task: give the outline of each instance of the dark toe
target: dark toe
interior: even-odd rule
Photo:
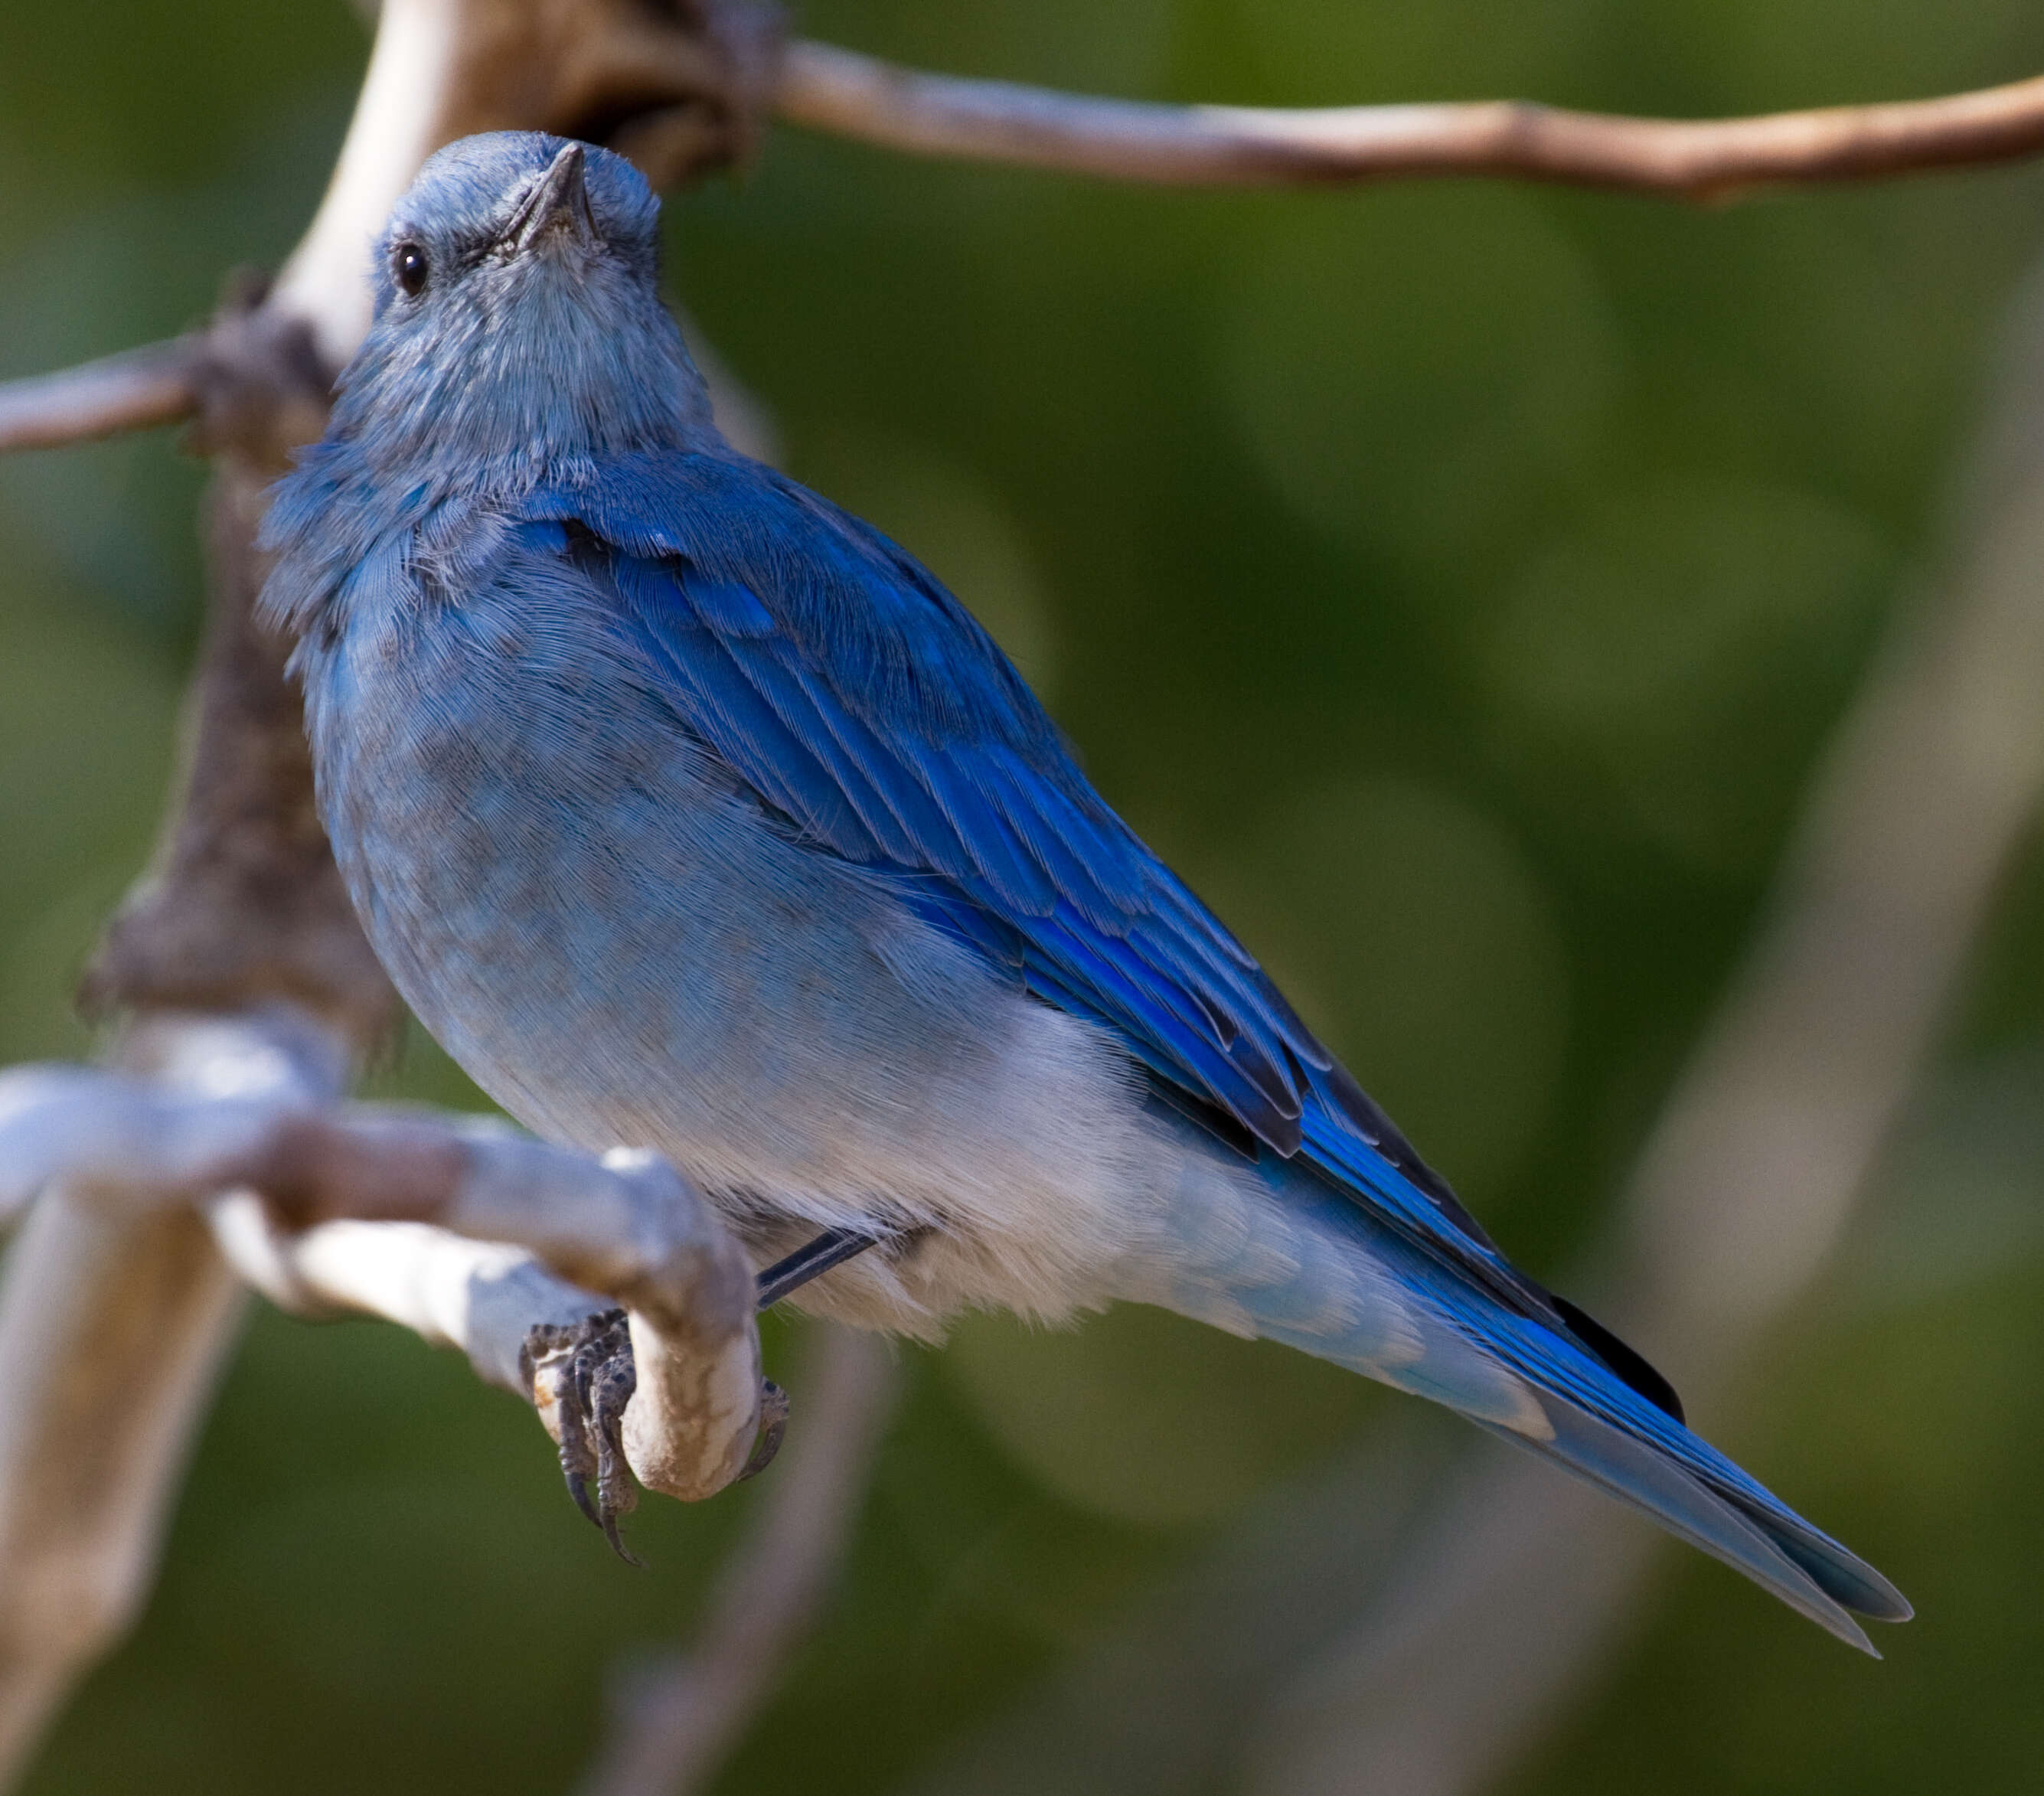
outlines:
[[[617,1517],[636,1507],[637,1494],[622,1445],[622,1417],[636,1388],[636,1370],[626,1312],[613,1310],[594,1314],[572,1328],[540,1324],[528,1333],[521,1361],[536,1404],[555,1406],[561,1467],[569,1493],[582,1515],[601,1531],[620,1556],[635,1566],[641,1563],[623,1545]],[[551,1375],[551,1394],[541,1390],[542,1367]]]
[[[733,1482],[743,1482],[763,1472],[776,1456],[784,1438],[790,1411],[790,1398],[785,1390],[770,1379],[763,1381],[761,1410],[761,1430],[751,1455]]]

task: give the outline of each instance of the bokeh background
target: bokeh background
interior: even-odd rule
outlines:
[[[977,607],[1044,693],[1110,799],[1212,899],[1516,1258],[1566,1282],[1759,913],[1800,795],[1887,621],[1948,563],[1954,491],[2006,307],[2044,247],[2044,169],[1984,172],[1705,211],[1642,200],[1455,183],[1350,193],[1190,196],[915,163],[780,132],[749,174],[670,204],[670,278],[719,351],[775,413],[793,472],[902,537]],[[1669,1549],[1637,1624],[1506,1783],[1513,1793],[2034,1790],[2044,1739],[2044,856],[2032,850],[2002,896],[1934,1075],[1826,1280],[1702,1421],[1716,1440],[1897,1579],[1922,1617],[1862,1662],[1700,1557]],[[256,1316],[202,1441],[148,1613],[65,1719],[29,1786],[36,1793],[562,1791],[591,1751],[612,1667],[680,1635],[756,1493],[640,1510],[634,1574],[574,1514],[530,1416],[395,1330]],[[1234,1788],[1254,1711],[1300,1671],[1278,1655],[1200,1697],[1140,1675],[1147,1656],[1254,1616],[1256,1596],[1220,1575],[1279,1533],[1370,1527],[1312,1495],[1360,1453],[1408,1469],[1457,1441],[1390,1395],[1304,1359],[1132,1310],[1057,1335],[976,1319],[944,1351],[904,1350],[907,1392],[828,1617],[719,1789],[766,1793],[1021,1789],[1002,1742],[1063,1728],[1101,1792]],[[1708,114],[1977,87],[2044,67],[2044,14],[2015,0],[811,0],[805,31],[925,65],[1145,96],[1300,104],[1512,93],[1615,110]],[[339,0],[98,0],[0,8],[0,375],[33,371],[171,333],[204,316],[229,267],[278,259],[317,200],[367,52],[366,26]],[[0,462],[0,1061],[87,1052],[67,998],[99,921],[150,847],[197,617],[196,467],[164,435]],[[416,1033],[382,1085],[436,1102],[480,1102]],[[1161,1744],[1189,1729],[1219,1742],[1181,1767]],[[769,1356],[798,1363],[800,1325],[772,1322]]]

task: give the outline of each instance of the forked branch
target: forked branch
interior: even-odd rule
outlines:
[[[617,1152],[598,1160],[538,1141],[490,1119],[326,1103],[303,1070],[289,1013],[179,1025],[187,1071],[176,1083],[111,1070],[29,1067],[0,1073],[0,1224],[11,1221],[41,1190],[60,1182],[83,1210],[126,1221],[180,1208],[210,1213],[217,1242],[248,1281],[293,1310],[349,1310],[386,1317],[464,1349],[485,1377],[533,1398],[517,1369],[518,1350],[534,1323],[576,1323],[613,1303],[629,1310],[640,1380],[624,1432],[626,1454],[642,1483],[686,1500],[706,1497],[733,1481],[752,1448],[762,1391],[751,1270],[734,1240],[693,1189],[656,1157]]]
[[[0,449],[52,445],[206,413],[209,448],[226,452],[216,505],[216,620],[191,761],[193,809],[98,966],[102,1002],[133,1017],[113,1072],[12,1089],[21,1179],[60,1172],[11,1253],[0,1325],[13,1394],[0,1425],[0,1775],[19,1764],[49,1712],[141,1600],[176,1475],[236,1310],[229,1267],[291,1306],[363,1309],[463,1347],[486,1376],[516,1384],[516,1348],[531,1322],[571,1321],[596,1293],[632,1305],[641,1381],[633,1413],[678,1417],[678,1469],[633,1460],[659,1488],[715,1486],[758,1394],[749,1315],[736,1317],[730,1256],[690,1236],[688,1203],[645,1169],[605,1167],[467,1127],[328,1108],[387,1003],[320,846],[282,650],[248,628],[262,486],[290,445],[317,433],[327,382],[367,325],[365,260],[375,228],[425,153],[469,130],[539,127],[613,143],[665,183],[745,154],[763,116],[912,152],[1178,185],[1306,184],[1454,175],[1531,179],[1710,199],[1784,183],[1865,179],[2011,160],[2044,150],[2044,80],[1924,102],[1696,123],[1608,117],[1504,102],[1294,111],[1149,105],[912,72],[824,44],[776,44],[764,10],[727,0],[653,9],[626,0],[387,0],[356,121],[321,213],[261,307],[230,311],[211,333],[0,390]],[[1992,617],[1983,612],[1903,672],[1875,715],[1931,771],[1911,784],[1889,757],[1869,790],[1931,793],[1917,812],[1926,839],[1905,864],[1945,871],[1946,885],[1921,894],[1930,943],[1901,929],[1864,964],[1916,968],[1884,1011],[1845,1010],[1869,1095],[1834,1156],[1799,1273],[1827,1236],[1921,1048],[1992,871],[2034,794],[2037,768],[2023,761],[2019,790],[1982,791],[1939,720],[2035,659],[2034,620],[2016,574],[2036,560],[2012,535]],[[1565,1499],[1511,1482],[1473,1495],[1477,1552],[1431,1581],[1438,1628],[1373,1634],[1347,1658],[1375,1688],[1404,1684],[1437,1652],[1454,1664],[1434,1692],[1481,1690],[1483,1715],[1410,1706],[1403,1735],[1293,1710],[1290,1789],[1394,1750],[1421,1725],[1465,1747],[1437,1788],[1480,1772],[1550,1693],[1635,1573],[1612,1563],[1514,1633],[1499,1629],[1494,1581],[1526,1566],[1566,1564],[1588,1535]],[[712,1759],[747,1696],[708,1703],[701,1660],[679,1663],[628,1722],[674,1766]],[[1667,1267],[1709,1258],[1656,1192],[1696,1188],[1688,1123],[1714,1113],[1704,1101],[1676,1117],[1639,1207],[1642,1290],[1684,1291]],[[1807,877],[1820,898],[1857,867],[1863,834],[1835,793]],[[1787,992],[1792,1021],[1823,995],[1782,980],[1810,944],[1796,935],[1741,1014],[1768,1044],[1769,989]],[[269,1033],[277,1006],[295,1003],[325,1019],[295,1048]],[[810,1598],[785,1611],[755,1665],[770,1667]],[[1483,1659],[1462,1618],[1480,1611],[1498,1648]],[[1667,1306],[1675,1328],[1712,1321],[1701,1300]],[[1753,1094],[1707,1076],[1698,1090],[1722,1106]],[[240,1099],[222,1099],[221,1072],[239,1067]]]
[[[359,931],[318,828],[297,696],[283,677],[286,650],[252,614],[264,569],[252,544],[267,483],[323,425],[329,383],[367,328],[368,246],[425,155],[463,132],[518,126],[599,136],[632,108],[591,114],[592,96],[659,102],[640,139],[676,171],[690,156],[728,156],[736,126],[717,114],[717,94],[738,90],[736,39],[709,33],[694,56],[671,55],[650,95],[613,87],[605,61],[563,53],[563,36],[602,46],[646,8],[625,0],[382,0],[375,54],[336,175],[308,233],[267,294],[246,294],[198,337],[0,394],[0,445],[49,444],[198,413],[198,445],[215,457],[209,617],[173,814],[156,861],[102,943],[87,983],[96,1013],[122,1019],[108,1057],[165,1098],[207,1102],[262,1088],[301,1110],[332,1102],[394,1013],[394,998]],[[586,1314],[590,1295],[531,1255],[423,1223],[333,1221],[290,1236],[249,1202],[111,1205],[90,1180],[58,1178],[34,1204],[0,1279],[0,1357],[8,1367],[10,1402],[0,1409],[0,1784],[10,1783],[76,1679],[120,1636],[145,1595],[179,1476],[238,1311],[236,1272],[290,1305],[363,1309],[464,1346],[484,1375],[515,1385],[526,1329]],[[758,1399],[750,1316],[713,1352],[654,1316],[632,1323],[640,1383],[622,1419],[624,1452],[655,1488],[700,1490],[723,1476],[735,1415]],[[102,1091],[130,1124],[143,1119],[131,1088]],[[656,1305],[668,1284],[642,1256],[643,1298]],[[56,1155],[43,1170],[92,1171]],[[456,1217],[471,1199],[444,1190]]]

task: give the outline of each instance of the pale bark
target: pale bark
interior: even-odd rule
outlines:
[[[1183,187],[1310,184],[1455,175],[1503,177],[1717,200],[1762,187],[1863,180],[2027,157],[2044,148],[2044,78],[1932,99],[1703,121],[1653,119],[1572,111],[1515,99],[1289,110],[1132,102],[906,69],[832,45],[800,40],[787,47],[773,102],[786,121],[907,152]]]

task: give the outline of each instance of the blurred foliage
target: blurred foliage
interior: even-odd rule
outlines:
[[[1579,1256],[1751,923],[1813,762],[1892,613],[1937,575],[1954,482],[2003,306],[2044,238],[2044,174],[2019,169],[1706,210],[1459,183],[1341,194],[1185,195],[913,163],[784,133],[747,175],[670,206],[671,273],[706,332],[779,417],[793,470],[900,535],[957,585],[1039,683],[1109,797],[1216,902],[1515,1254],[1552,1276]],[[1826,1290],[1757,1357],[1744,1411],[1704,1418],[1721,1442],[1897,1578],[1923,1613],[1865,1665],[1705,1562],[1674,1552],[1630,1650],[1514,1783],[1518,1791],[2028,1790],[2039,1753],[2044,1614],[2030,1577],[2044,1498],[2044,856],[2012,881],[1937,1089]],[[650,1575],[620,1567],[570,1509],[530,1417],[393,1330],[255,1322],[206,1437],[146,1620],[63,1724],[33,1790],[562,1790],[593,1740],[609,1666],[678,1633],[755,1492],[634,1519]],[[1284,1509],[1278,1495],[1375,1440],[1405,1406],[1315,1363],[1135,1311],[1048,1338],[979,1318],[944,1352],[906,1350],[912,1383],[831,1617],[721,1788],[879,1793],[930,1775],[1206,1551]],[[1516,92],[1581,106],[1708,113],[1969,87],[2044,66],[2044,18],[2025,4],[1761,0],[815,0],[805,29],[931,65],[1150,96],[1308,103]],[[366,48],[343,0],[107,0],[0,11],[0,374],[23,373],[167,333],[204,314],[228,267],[276,260],[316,201]],[[66,998],[98,919],[149,848],[196,613],[195,469],[159,437],[0,464],[0,1060],[82,1052]],[[382,1085],[439,1101],[476,1101],[431,1044],[415,1040]]]

